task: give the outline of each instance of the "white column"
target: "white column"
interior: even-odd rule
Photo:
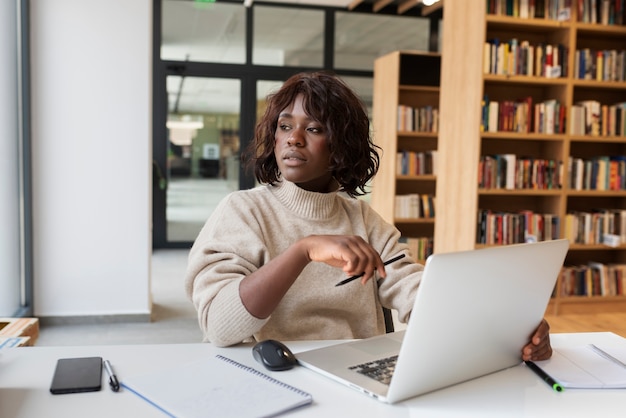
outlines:
[[[20,269],[19,176],[18,146],[17,53],[17,11],[16,0],[0,1],[0,64],[0,122],[0,316],[12,316],[20,305]]]

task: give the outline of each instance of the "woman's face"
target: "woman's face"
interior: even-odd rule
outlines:
[[[305,113],[303,105],[303,97],[298,95],[293,104],[279,113],[275,135],[275,156],[278,166],[283,178],[296,184],[303,189],[316,192],[326,192],[333,176],[329,170],[330,162],[330,154],[325,127],[320,123],[312,119]]]

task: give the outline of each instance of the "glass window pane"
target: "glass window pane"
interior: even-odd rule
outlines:
[[[174,0],[163,0],[162,7],[162,30],[161,59],[168,60],[245,64],[245,45],[246,9],[242,4],[214,3],[208,3]]]
[[[257,98],[256,119],[255,123],[259,121],[265,111],[266,105],[266,100],[268,95],[275,92],[280,89],[284,81],[277,81],[257,80]]]
[[[324,13],[320,10],[301,9],[280,7],[260,6],[254,6],[254,27],[253,64],[260,65],[287,66],[323,67],[324,25]]]
[[[372,125],[371,121],[372,117],[373,99],[373,79],[368,77],[363,77],[341,76],[341,77],[353,90],[361,99],[367,108],[369,119],[370,117],[370,134],[373,138],[374,134],[372,130]],[[368,194],[358,197],[370,203],[371,195],[371,186],[367,187]]]
[[[168,102],[168,112],[167,201],[166,215],[167,221],[167,238],[170,242],[194,240],[205,222],[220,201],[229,193],[239,189],[239,161],[240,147],[239,136],[241,83],[239,79],[227,79],[203,77],[191,77],[169,76],[167,80]]]
[[[373,71],[373,64],[375,59],[390,52],[400,50],[414,50],[429,51],[429,20],[425,18],[376,15],[354,13],[336,12],[335,17],[335,43],[334,64],[335,68]]]
[[[373,94],[373,79],[369,77],[363,77],[341,76],[342,80],[346,82],[361,99],[366,106],[368,111],[368,115],[372,118]]]

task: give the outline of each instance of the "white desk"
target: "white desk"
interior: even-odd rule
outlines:
[[[577,417],[624,417],[626,390],[567,390],[558,394],[526,368],[519,366],[405,401],[395,405],[386,405],[301,367],[283,372],[266,372],[276,378],[313,394],[314,404],[284,415],[291,417],[428,417]],[[180,364],[220,353],[240,362],[265,371],[252,357],[250,345],[219,349],[208,344],[57,347],[25,347],[0,351],[0,418],[29,417],[107,417],[163,417],[159,411],[128,391],[111,392],[103,372],[103,390],[98,392],[58,395],[50,395],[49,388],[57,358],[97,356],[110,360],[120,380],[127,376],[141,374],[157,367]],[[626,342],[624,338],[611,333],[582,333],[578,334],[552,334],[553,347],[572,346],[593,343]],[[299,342],[287,344],[296,352],[329,343],[325,342]]]

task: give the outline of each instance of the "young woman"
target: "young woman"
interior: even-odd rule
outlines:
[[[270,338],[280,340],[365,338],[385,332],[382,306],[397,309],[400,322],[408,321],[423,267],[411,259],[406,245],[399,243],[400,233],[394,226],[387,223],[362,200],[355,197],[366,193],[366,184],[378,171],[379,155],[370,135],[367,111],[358,96],[338,78],[328,73],[299,73],[286,81],[278,91],[268,97],[267,110],[257,126],[247,162],[253,167],[256,178],[262,185],[254,189],[234,192],[222,201],[205,224],[190,252],[186,282],[186,290],[198,312],[199,322],[207,340],[218,346],[232,345],[249,339],[262,340]],[[530,342],[521,350],[523,359],[544,359],[551,355],[547,322],[542,321]],[[347,277],[364,273],[360,281],[335,288],[336,283]],[[383,261],[402,254],[407,257],[385,266]]]

